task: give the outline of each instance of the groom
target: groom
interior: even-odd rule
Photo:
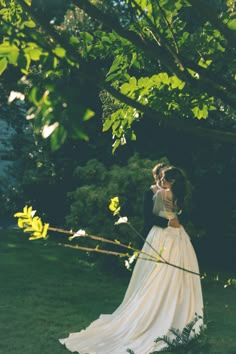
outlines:
[[[155,184],[151,185],[148,191],[146,191],[144,195],[143,206],[143,215],[144,219],[143,236],[145,236],[146,237],[153,226],[155,225],[162,228],[165,228],[169,226],[177,228],[181,226],[180,225],[178,219],[173,219],[169,220],[167,219],[153,214],[153,197],[154,195],[157,191],[160,186],[159,184],[162,176],[162,171],[168,166],[163,163],[158,163],[152,170],[153,177],[155,182]]]

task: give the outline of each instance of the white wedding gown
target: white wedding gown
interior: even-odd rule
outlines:
[[[128,287],[124,298],[121,304],[112,314],[102,315],[85,329],[77,333],[71,333],[68,338],[59,340],[72,352],[77,352],[81,354],[128,354],[127,349],[132,349],[135,354],[146,354],[163,349],[167,345],[163,342],[153,342],[157,337],[165,335],[172,337],[168,329],[173,328],[181,330],[194,319],[195,315],[203,316],[203,305],[201,285],[199,276],[179,269],[167,264],[140,259],[146,257],[142,254],[137,261]],[[165,260],[177,266],[199,273],[197,258],[188,235],[183,227],[177,228],[169,227],[162,229],[154,225],[148,235],[142,251],[160,259],[155,251],[159,251]],[[168,218],[175,216],[174,212],[163,207],[163,191],[157,197],[154,209],[155,213]],[[204,321],[200,318],[195,325],[195,333],[197,333]]]

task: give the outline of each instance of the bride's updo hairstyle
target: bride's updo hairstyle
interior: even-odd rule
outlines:
[[[171,166],[164,169],[164,177],[167,182],[172,183],[171,188],[171,190],[173,194],[174,203],[178,208],[182,210],[184,206],[185,199],[187,192],[187,181],[185,176],[182,171],[178,168],[173,166]]]

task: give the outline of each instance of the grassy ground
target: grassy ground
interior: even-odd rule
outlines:
[[[27,237],[21,233],[9,230],[0,232],[0,282],[1,286],[0,295],[0,354],[61,354],[69,352],[56,339],[66,337],[71,332],[79,331],[102,313],[111,313],[122,300],[128,281],[128,276],[123,277],[109,273],[103,274],[94,267],[81,260],[81,252],[61,247],[56,244],[27,241]],[[236,353],[236,289],[230,287],[225,289],[218,282],[203,281],[203,287],[204,299],[208,324],[208,334],[211,347],[211,353]]]

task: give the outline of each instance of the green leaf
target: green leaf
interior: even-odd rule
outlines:
[[[217,109],[216,106],[212,105],[211,105],[207,108],[212,111],[212,110],[216,110]]]
[[[116,139],[112,146],[112,153],[114,153],[119,146],[121,142],[120,139]]]
[[[64,58],[66,54],[66,50],[64,48],[57,46],[59,47],[56,47],[53,51],[58,57],[63,58]]]
[[[196,79],[199,79],[199,74],[195,71],[194,71],[191,69],[187,68],[187,70],[190,74],[190,75]]]
[[[194,115],[194,117],[198,118],[199,112],[199,108],[200,107],[196,106],[192,109],[192,111]]]
[[[58,125],[60,126],[51,134],[50,141],[52,150],[55,151],[59,149],[63,144],[65,141],[67,137],[67,132],[63,126],[62,125]]]
[[[81,128],[82,127],[73,127],[73,130],[71,134],[74,139],[80,139],[85,141],[89,141],[89,137],[88,136]]]
[[[36,25],[34,21],[32,20],[27,20],[29,21],[25,21],[24,24],[23,22],[24,26],[31,28],[37,27],[36,26]]]
[[[108,77],[106,77],[106,81],[109,82],[115,79],[116,77],[117,79],[120,75],[120,71],[117,71],[115,72],[111,74],[110,73]]]
[[[0,75],[6,70],[8,63],[6,58],[2,58],[1,60],[0,58]]]
[[[125,84],[121,85],[120,89],[121,93],[126,94],[128,94],[131,90],[131,88],[130,83],[123,83]]]
[[[161,81],[165,84],[169,84],[169,80],[170,81],[167,73],[160,73],[159,75],[160,81]]]
[[[117,129],[119,128],[122,123],[122,121],[121,120],[118,120],[114,121],[114,122],[112,126],[112,130],[113,134],[116,133]]]
[[[204,68],[207,68],[212,62],[212,60],[205,60],[202,58],[201,58],[198,63],[198,65]]]
[[[132,56],[130,64],[130,66],[131,68],[136,61],[137,59],[137,54],[138,53],[134,52],[133,51]]]
[[[227,27],[232,30],[236,30],[236,19],[234,19],[230,20],[227,24]]]
[[[130,85],[132,88],[136,88],[137,84],[137,79],[135,77],[131,77],[130,80]]]
[[[19,55],[18,62],[19,67],[20,65],[21,71],[25,74],[29,73],[28,72],[28,68],[29,70],[31,59],[30,61],[30,56],[28,54],[24,54],[23,52]]]
[[[204,118],[204,119],[208,117],[208,109],[207,105],[204,104],[202,108],[202,109],[197,106],[195,106],[192,110],[193,113],[196,118],[200,119]]]
[[[86,109],[83,117],[83,120],[86,121],[90,119],[94,116],[95,112],[90,109]]]
[[[136,141],[136,135],[134,131],[132,131],[131,134],[131,139],[132,141]]]
[[[86,32],[80,32],[80,35],[82,39],[86,41],[91,42],[93,41],[93,37],[90,33]]]
[[[110,36],[109,38],[106,34],[105,36],[102,36],[102,42],[106,43],[110,45],[111,43],[111,41]]]
[[[38,105],[40,101],[37,97],[38,91],[38,89],[35,85],[30,91],[28,96],[30,100],[34,105],[38,106]]]
[[[217,46],[216,46],[219,51],[224,52],[225,50],[225,48],[219,43],[217,43]]]
[[[78,45],[79,41],[79,38],[77,37],[71,36],[69,39],[69,43],[73,45]]]
[[[138,86],[141,87],[147,87],[148,81],[149,83],[149,78],[143,77],[141,77],[138,81]],[[157,76],[159,75],[154,75],[152,78],[152,82],[154,82],[153,78],[156,76]]]
[[[121,65],[123,61],[123,57],[121,56],[116,56],[116,57],[111,66],[107,74],[107,77],[116,71],[119,70]]]
[[[0,45],[0,58],[3,57],[7,57],[10,64],[16,65],[18,57],[19,53],[19,49],[14,45],[12,45],[7,42],[6,42]]]
[[[108,118],[104,121],[102,131],[104,132],[109,130],[111,127],[114,121],[113,119],[109,118]]]
[[[176,76],[173,76],[169,79],[171,79],[171,85],[172,89],[179,88],[179,89],[183,89],[183,88],[185,85],[185,83]]]
[[[27,48],[25,48],[24,52],[28,55],[29,55],[32,60],[37,61],[39,60],[42,53],[42,49],[38,47],[37,48],[34,44],[30,44]]]
[[[204,119],[208,117],[208,109],[207,105],[203,105],[203,108],[201,114],[201,118],[205,118]]]

